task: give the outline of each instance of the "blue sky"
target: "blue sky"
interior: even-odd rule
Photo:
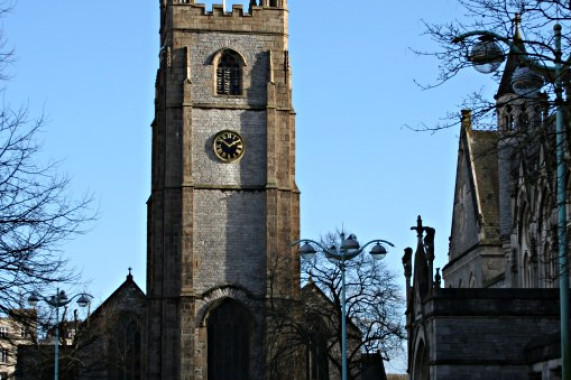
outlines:
[[[380,237],[396,244],[385,261],[397,273],[403,273],[400,261],[404,247],[415,244],[415,234],[409,230],[419,214],[437,230],[437,267],[446,263],[456,162],[458,127],[433,134],[413,132],[405,126],[433,125],[447,112],[458,112],[464,94],[482,87],[491,92],[495,86],[488,77],[469,72],[434,90],[422,91],[413,81],[433,82],[437,74],[437,61],[413,53],[410,48],[431,50],[431,40],[423,34],[422,19],[431,22],[449,21],[462,15],[455,0],[341,2],[290,0],[290,50],[297,132],[297,180],[301,195],[302,237],[314,238],[342,226],[364,241]],[[5,83],[4,102],[13,106],[27,105],[32,116],[46,115],[42,136],[44,148],[41,159],[61,160],[61,169],[73,179],[71,191],[79,195],[88,192],[94,193],[100,216],[87,234],[65,244],[63,250],[73,266],[82,271],[83,286],[101,300],[108,296],[124,279],[130,265],[137,282],[145,288],[146,252],[146,201],[150,193],[150,126],[153,116],[154,81],[158,62],[159,0],[42,1],[19,0],[2,22],[8,46],[15,49],[16,61],[9,69],[12,79]]]

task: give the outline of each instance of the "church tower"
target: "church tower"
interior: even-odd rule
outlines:
[[[295,183],[295,115],[292,104],[288,43],[288,19],[287,0],[251,0],[247,11],[240,5],[233,5],[231,11],[215,4],[211,10],[193,0],[160,0],[161,17],[160,36],[160,64],[156,80],[155,118],[152,124],[152,185],[148,208],[148,265],[147,269],[148,307],[148,343],[146,365],[147,379],[190,380],[267,379],[267,346],[274,339],[266,333],[265,306],[270,297],[295,297],[299,287],[299,260],[291,244],[299,236],[299,192]]]

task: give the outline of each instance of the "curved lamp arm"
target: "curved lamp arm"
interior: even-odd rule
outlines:
[[[292,243],[291,247],[292,246],[298,245],[302,243],[312,243],[318,246],[321,250],[326,251],[327,249],[323,247],[323,245],[318,242],[314,240],[308,239],[301,239]]]
[[[380,239],[375,239],[370,241],[366,243],[357,250],[351,252],[344,250],[333,250],[326,248],[320,243],[314,240],[310,239],[300,239],[300,240],[293,242],[292,246],[304,243],[311,243],[316,245],[321,251],[327,255],[340,260],[350,260],[355,257],[362,253],[366,247],[372,244],[377,243],[383,243],[388,245],[394,248],[394,244],[388,241]]]
[[[366,243],[362,246],[361,251],[366,247],[371,244],[376,243],[383,243],[388,245],[394,248],[394,244],[388,241],[380,239],[375,239]]]
[[[68,298],[64,291],[57,290],[55,295],[45,297],[34,290],[28,299],[28,303],[32,306],[34,306],[41,300],[53,308],[59,308],[67,305],[77,298],[77,302],[80,307],[86,307],[90,303],[93,296],[88,293],[82,292]]]

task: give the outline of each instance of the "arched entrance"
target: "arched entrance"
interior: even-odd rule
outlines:
[[[228,298],[212,310],[207,320],[208,348],[208,380],[249,380],[250,355],[250,338],[251,334],[250,321],[251,319],[248,312],[240,303]]]

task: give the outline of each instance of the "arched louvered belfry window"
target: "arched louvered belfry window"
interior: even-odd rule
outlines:
[[[249,380],[250,344],[250,337],[251,333],[250,322],[251,318],[247,310],[240,303],[229,299],[224,301],[212,311],[207,321],[208,347],[208,380]]]
[[[241,95],[242,77],[242,61],[240,56],[234,51],[227,49],[221,53],[216,70],[216,90],[218,95]]]

